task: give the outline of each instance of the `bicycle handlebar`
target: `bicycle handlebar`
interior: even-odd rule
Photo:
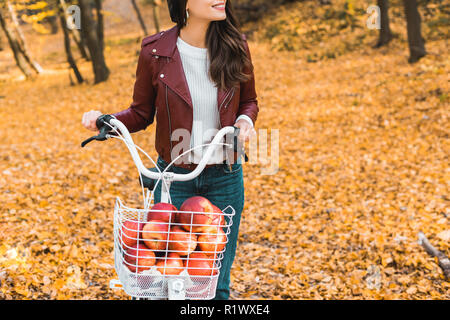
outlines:
[[[144,166],[135,146],[131,136],[125,125],[114,117],[110,115],[102,115],[97,119],[96,124],[100,131],[98,135],[90,138],[82,142],[81,146],[83,147],[88,143],[94,140],[102,141],[106,140],[111,136],[107,133],[113,130],[108,124],[118,129],[124,138],[127,146],[138,169],[141,174],[149,178],[157,180],[161,175],[160,173],[151,171]],[[234,149],[237,151],[239,128],[232,126],[226,126],[217,132],[214,138],[211,142],[196,168],[191,172],[187,174],[178,174],[171,172],[166,172],[166,174],[171,176],[171,180],[176,181],[188,181],[193,179],[199,175],[202,172],[211,156],[214,148],[218,145],[220,140],[227,134],[234,134]],[[249,161],[247,156],[244,152],[245,157],[245,161]],[[243,153],[243,147],[241,151]]]

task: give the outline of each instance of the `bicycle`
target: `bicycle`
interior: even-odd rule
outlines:
[[[244,154],[247,162],[247,156],[237,139],[239,128],[232,126],[224,127],[217,132],[211,143],[194,147],[184,152],[170,162],[162,172],[159,167],[145,151],[135,145],[127,128],[121,121],[110,115],[103,115],[95,121],[100,133],[82,142],[81,147],[94,140],[104,141],[110,138],[121,139],[126,145],[138,170],[143,199],[143,209],[126,207],[117,196],[114,209],[114,259],[115,269],[118,279],[110,280],[110,289],[122,289],[133,299],[167,299],[172,300],[201,299],[210,299],[214,298],[222,260],[235,211],[231,205],[221,210],[215,206],[213,212],[179,210],[175,207],[168,209],[155,209],[154,193],[159,183],[161,183],[161,203],[172,205],[170,194],[171,181],[188,181],[195,178],[203,171],[215,148],[222,146],[233,149],[240,154]],[[194,170],[185,175],[167,171],[179,158],[196,148],[207,146],[207,150]],[[137,148],[156,166],[152,170],[145,167],[140,157]],[[168,219],[148,220],[149,212],[158,213]],[[233,144],[218,142],[231,134],[234,138]],[[187,236],[186,240],[175,240],[177,234]],[[199,223],[200,218],[205,216],[209,219],[207,223]],[[193,257],[199,247],[208,248]],[[147,232],[157,225],[161,227],[159,231]],[[157,238],[149,240],[150,235]],[[110,135],[111,130],[117,135]]]

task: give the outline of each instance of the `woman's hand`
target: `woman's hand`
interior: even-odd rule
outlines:
[[[91,110],[91,111],[84,113],[82,119],[82,123],[85,128],[92,131],[99,131],[96,125],[96,121],[98,117],[102,115],[103,114],[99,111],[97,111]]]
[[[234,126],[240,128],[240,130],[238,138],[243,145],[244,143],[244,142],[249,140],[252,136],[256,135],[256,132],[253,127],[247,120],[241,119],[236,122]]]

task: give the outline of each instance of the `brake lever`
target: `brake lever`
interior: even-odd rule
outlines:
[[[93,136],[87,139],[81,143],[81,147],[83,147],[90,142],[96,139],[97,136]]]

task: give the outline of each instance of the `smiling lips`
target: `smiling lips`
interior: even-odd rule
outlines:
[[[214,8],[220,10],[224,10],[225,8],[225,3],[223,2],[216,4],[212,6]]]

